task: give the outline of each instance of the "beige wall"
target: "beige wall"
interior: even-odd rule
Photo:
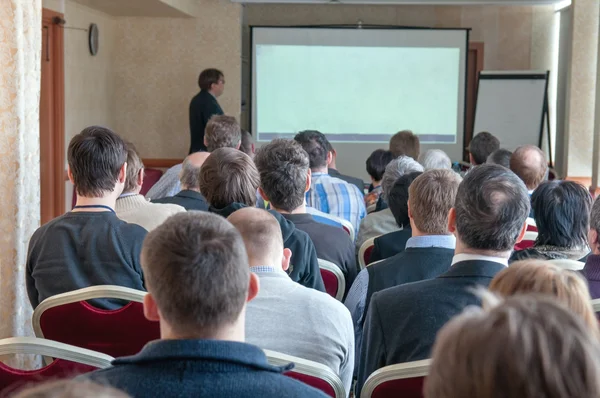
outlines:
[[[115,128],[120,134],[134,142],[142,156],[157,158],[183,158],[189,149],[189,133],[188,110],[190,100],[198,91],[197,79],[202,68],[215,67],[225,72],[226,91],[219,101],[226,113],[239,117],[241,98],[241,5],[222,0],[203,0],[202,15],[195,19],[155,18],[117,18],[115,34],[118,38],[114,60],[115,70]]]

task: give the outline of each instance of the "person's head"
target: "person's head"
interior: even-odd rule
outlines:
[[[404,130],[397,133],[390,139],[389,146],[389,150],[393,153],[395,157],[402,156],[407,156],[417,160],[419,156],[420,150],[420,141],[417,135],[415,135],[412,131],[408,130]]]
[[[240,127],[237,121],[234,117],[225,115],[215,115],[210,118],[205,129],[204,142],[209,152],[211,152],[219,148],[240,148],[242,136]]]
[[[548,166],[545,155],[540,149],[532,145],[526,145],[517,148],[513,153],[510,159],[510,169],[522,179],[529,190],[534,190],[546,179],[548,171]]]
[[[424,398],[453,398],[457,397],[490,398],[517,397],[522,398],[561,398],[566,397],[595,398],[600,396],[600,347],[596,334],[590,333],[586,324],[579,316],[552,297],[522,295],[509,298],[494,307],[483,309],[472,307],[447,323],[439,332],[432,353],[432,362],[424,387]]]
[[[410,222],[414,236],[416,232],[425,235],[444,235],[449,234],[448,227],[448,217],[449,211],[454,205],[458,188],[462,178],[456,173],[450,170],[435,169],[426,171],[415,179],[409,188],[408,207],[408,214],[410,218]]]
[[[550,262],[541,260],[525,260],[511,263],[509,267],[496,274],[489,286],[490,291],[504,297],[512,296],[520,294],[533,293],[553,296],[565,305],[573,312],[581,316],[590,330],[598,334],[598,322],[591,304],[591,298],[586,281],[578,273],[558,267]]]
[[[324,134],[313,130],[308,130],[298,133],[293,139],[298,142],[308,154],[311,170],[322,172],[327,170],[327,167],[331,160],[332,155],[330,149],[330,144]]]
[[[544,245],[565,248],[571,248],[582,247],[586,245],[589,226],[590,211],[592,203],[591,195],[585,187],[577,182],[562,180],[544,181],[533,193],[531,199],[532,207],[538,231],[538,236],[536,240],[536,245]]]
[[[441,150],[437,149],[431,149],[419,155],[418,162],[423,166],[425,170],[440,169],[445,169],[449,170],[452,168],[452,164],[451,160],[445,152]]]
[[[216,97],[219,97],[224,92],[224,88],[225,82],[223,73],[219,69],[210,68],[202,71],[199,76],[198,83],[201,90],[207,91]]]
[[[500,148],[489,155],[485,163],[492,164],[497,164],[510,169],[510,163],[512,152],[506,149]]]
[[[122,193],[126,179],[127,171],[127,152],[125,142],[115,133],[108,128],[97,126],[92,126],[86,128],[71,139],[67,152],[68,164],[68,175],[75,188],[78,196],[89,198],[101,198],[109,196],[117,197]]]
[[[255,151],[255,146],[253,138],[251,134],[246,130],[241,129],[241,143],[239,147],[239,150],[245,153],[252,158],[254,157]]]
[[[500,144],[499,140],[495,136],[488,132],[479,132],[471,141],[468,150],[470,154],[470,162],[474,165],[478,165],[486,163],[486,161],[489,155],[500,148]]]
[[[288,269],[291,256],[291,250],[284,247],[281,228],[275,217],[265,210],[252,207],[247,207],[236,211],[229,216],[228,219],[240,233],[243,239],[249,259],[249,266],[263,266],[280,267],[284,272]]]
[[[412,158],[407,156],[401,156],[394,159],[386,166],[381,182],[383,199],[387,202],[388,200],[388,194],[391,190],[397,180],[404,175],[411,172],[424,172],[422,165]]]
[[[593,254],[600,255],[600,200],[596,199],[592,207],[590,218],[590,226],[588,236],[588,242],[593,253]]]
[[[189,211],[173,215],[147,235],[143,244],[140,258],[148,292],[144,300],[144,313],[149,320],[160,321],[161,339],[227,339],[244,341],[244,317],[245,303],[253,298],[258,292],[258,284],[255,276],[250,275],[247,255],[241,235],[232,224],[220,216],[206,212]]]
[[[211,153],[202,166],[200,170],[200,191],[210,205],[218,209],[222,209],[234,203],[239,203],[251,206],[256,205],[256,194],[260,181],[260,177],[255,165],[251,158],[241,151],[231,148],[219,148]]]
[[[133,143],[129,142],[126,142],[127,158],[127,168],[126,179],[123,191],[123,193],[139,193],[142,187],[144,176],[144,165]]]
[[[366,169],[371,178],[372,182],[378,184],[381,180],[385,171],[386,166],[394,159],[394,155],[388,150],[381,149],[377,149],[367,158],[366,163]]]
[[[101,398],[128,398],[129,396],[124,392],[111,387],[98,384],[88,380],[76,380],[64,379],[66,380],[51,381],[33,385],[32,387],[21,390],[16,394],[11,396],[14,398],[86,398],[90,397]]]
[[[277,139],[258,149],[254,161],[260,175],[260,192],[264,199],[269,202],[274,209],[285,212],[292,212],[304,204],[306,191],[310,188],[310,177],[309,158],[307,153],[299,143],[293,140]]]
[[[416,172],[410,172],[401,176],[401,177],[397,179],[388,194],[388,206],[394,217],[398,226],[404,228],[410,227],[410,221],[408,205],[409,195],[409,189],[414,180],[422,174],[421,170]]]
[[[191,190],[200,192],[200,170],[205,161],[211,153],[205,152],[196,152],[187,156],[182,163],[182,168],[179,175],[182,190]]]
[[[490,164],[483,164],[472,169],[464,178],[458,188],[455,204],[449,214],[449,230],[457,236],[457,254],[460,250],[504,257],[508,257],[515,244],[521,240],[526,230],[525,222],[530,210],[530,200],[525,185],[515,174],[502,166]]]

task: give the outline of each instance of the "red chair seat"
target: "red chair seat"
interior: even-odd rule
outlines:
[[[323,392],[330,397],[335,398],[336,396],[334,388],[328,383],[324,380],[320,378],[300,373],[294,372],[293,370],[285,373],[285,375],[292,378],[302,382],[319,390]]]
[[[156,169],[148,168],[150,169],[144,169],[144,178],[142,186],[140,193],[141,195],[145,195],[152,187],[154,185],[159,181],[163,174],[163,171]]]
[[[374,245],[370,246],[365,250],[363,258],[366,265],[370,264],[370,261],[371,255],[374,249]]]
[[[423,394],[422,393],[425,376],[412,378],[391,380],[384,382],[376,386],[371,396],[373,398],[390,398],[394,397],[411,398],[422,398]]]
[[[336,276],[333,272],[321,268],[320,271],[325,287],[327,293],[334,298],[336,298],[338,291],[338,280]]]

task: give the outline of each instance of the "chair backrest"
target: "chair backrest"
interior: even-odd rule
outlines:
[[[327,293],[338,300],[341,301],[345,293],[345,279],[344,275],[339,267],[333,263],[322,259],[318,259],[320,271],[325,287]]]
[[[43,382],[48,380],[69,378],[109,366],[113,358],[104,354],[57,342],[44,339],[28,337],[14,337],[0,340],[0,356],[15,354],[29,354],[46,356],[55,359],[41,369],[27,370],[16,369],[0,362],[0,396],[6,396],[22,387],[35,383]]]
[[[377,207],[378,206],[375,204],[369,205],[366,210],[368,215],[369,214],[375,211]]]
[[[421,398],[423,395],[422,391],[424,381],[430,367],[431,359],[417,361],[387,366],[377,370],[370,375],[363,386],[360,396],[363,398],[389,398],[393,397],[414,398]]]
[[[154,185],[159,181],[163,174],[162,170],[150,168],[146,168],[144,171],[144,178],[142,186],[140,193],[141,195],[145,195],[152,187]]]
[[[284,366],[294,362],[295,366],[292,370],[285,372],[286,376],[296,379],[321,391],[333,398],[346,398],[347,396],[344,386],[337,374],[325,365],[308,360],[268,350],[263,350],[267,357],[269,363],[274,366]]]
[[[376,237],[374,237],[366,240],[360,247],[358,255],[358,259],[359,265],[361,269],[365,268],[369,263],[370,258],[372,252],[374,248],[374,241]]]
[[[537,238],[538,234],[537,232],[530,231],[526,231],[523,240],[515,245],[515,250],[522,250],[533,247]]]
[[[85,288],[47,298],[35,310],[33,316],[33,325],[36,336],[45,338],[104,353],[116,357],[137,354],[146,343],[160,338],[159,323],[146,320],[144,315],[142,303],[146,292],[118,286],[103,285]],[[128,301],[122,308],[115,310],[105,310],[94,307],[85,301],[98,298],[111,298]]]
[[[338,218],[339,222],[341,223],[343,228],[349,235],[352,242],[355,242],[355,231],[353,226],[351,222],[347,220],[340,218]]]
[[[559,267],[567,270],[578,271],[583,269],[585,265],[585,263],[580,261],[567,259],[553,259],[548,261],[552,263]]]

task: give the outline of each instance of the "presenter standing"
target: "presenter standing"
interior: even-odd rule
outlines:
[[[199,76],[198,83],[201,90],[191,101],[189,109],[189,117],[191,141],[189,154],[200,151],[206,151],[207,149],[204,143],[204,133],[206,125],[213,115],[223,115],[223,111],[216,99],[223,93],[225,82],[223,73],[216,69],[211,68],[201,72]]]

